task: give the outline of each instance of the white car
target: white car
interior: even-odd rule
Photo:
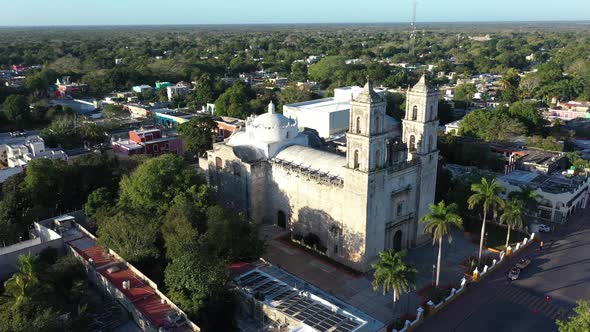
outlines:
[[[548,226],[544,224],[539,224],[538,227],[539,232],[545,233],[549,233],[551,230],[552,229]]]
[[[508,274],[508,279],[511,280],[517,280],[521,271],[517,266],[511,268]]]

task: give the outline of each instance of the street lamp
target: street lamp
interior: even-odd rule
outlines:
[[[487,241],[488,233],[486,230],[485,234],[484,243],[484,248],[487,244]]]

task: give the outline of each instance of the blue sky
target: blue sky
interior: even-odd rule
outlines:
[[[226,24],[271,23],[323,23],[346,22],[408,22],[411,15],[411,0],[200,0],[23,0],[1,0],[0,26],[25,25],[114,25],[153,24]],[[505,21],[590,20],[590,0],[419,0],[417,21],[432,22],[475,21]]]

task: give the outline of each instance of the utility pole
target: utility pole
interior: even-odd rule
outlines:
[[[412,16],[411,23],[410,44],[410,54],[411,56],[415,56],[415,41],[417,33],[416,22],[417,1],[418,0],[412,0]]]

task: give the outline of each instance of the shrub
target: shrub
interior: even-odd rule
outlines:
[[[304,243],[308,246],[312,247],[321,245],[320,239],[318,235],[315,234],[310,232],[303,238]]]
[[[296,241],[301,242],[303,239],[303,235],[299,233],[295,233],[297,234],[294,234],[293,239]]]

